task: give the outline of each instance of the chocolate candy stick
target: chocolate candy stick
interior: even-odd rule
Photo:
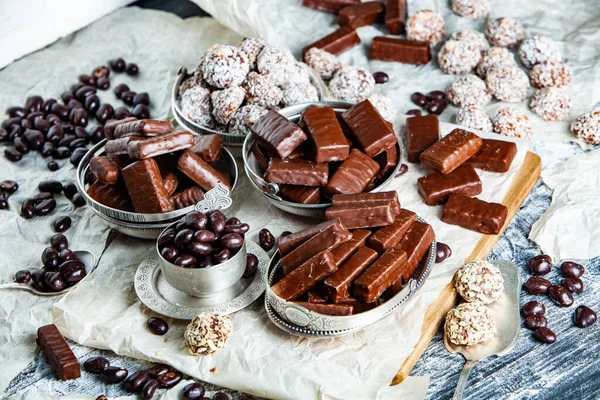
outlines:
[[[358,103],[345,112],[342,116],[351,132],[363,149],[366,155],[373,157],[391,147],[397,144],[397,140],[393,129],[381,115],[368,99]]]
[[[325,163],[333,161],[340,161],[344,160],[348,157],[350,149],[342,129],[338,121],[335,111],[330,107],[312,106],[303,112],[301,121],[301,125],[308,132],[310,140],[313,146],[314,161],[318,163]]]
[[[425,116],[417,116],[406,119],[406,138],[408,161],[412,163],[419,163],[419,159],[422,152],[438,141],[440,137],[439,120],[437,116],[433,115],[429,115]]]
[[[256,159],[260,167],[265,171],[268,167],[269,160],[265,154],[265,152],[258,143],[259,142],[254,142],[251,148],[252,153]]]
[[[517,153],[517,145],[512,142],[490,139],[483,139],[482,145],[479,151],[465,162],[466,165],[470,165],[477,168],[493,172],[507,172],[509,169]]]
[[[105,137],[109,140],[115,139],[114,132],[116,127],[119,125],[137,120],[137,118],[133,117],[128,117],[121,120],[113,120],[109,122],[106,123],[104,127],[104,131]]]
[[[383,3],[379,1],[372,1],[348,6],[341,9],[338,14],[338,24],[341,26],[349,26],[355,29],[363,26],[375,24],[381,20],[385,10],[385,7]]]
[[[396,215],[394,223],[380,229],[369,238],[369,247],[381,254],[390,248],[395,247],[400,241],[409,228],[416,219],[416,214],[411,211],[403,209]]]
[[[303,55],[311,48],[315,47],[335,55],[338,55],[360,44],[360,38],[354,29],[350,27],[342,27],[330,34],[303,48],[302,53]]]
[[[332,197],[332,204],[335,206],[352,205],[364,203],[381,202],[389,203],[395,215],[399,213],[401,209],[401,205],[399,201],[397,191],[388,191],[386,192],[368,193],[346,194],[337,194]]]
[[[271,110],[252,125],[251,130],[254,138],[257,142],[268,150],[274,152],[281,158],[285,158],[299,145],[307,139],[306,134],[298,126],[291,122],[276,111]]]
[[[94,200],[108,207],[123,211],[134,211],[130,198],[122,181],[120,181],[114,185],[105,184],[99,181],[95,181],[88,189],[87,194]]]
[[[330,197],[336,194],[353,194],[363,192],[378,173],[379,169],[379,164],[375,161],[357,149],[353,149],[348,158],[344,161],[333,175],[324,189],[325,194]]]
[[[108,184],[116,184],[120,175],[121,165],[116,157],[102,156],[96,156],[90,160],[90,170],[99,181]]]
[[[387,5],[386,9],[385,22],[387,28],[390,34],[398,35],[405,33],[405,27],[404,22],[407,16],[407,0],[387,0]]]
[[[438,171],[444,174],[450,173],[473,155],[478,152],[482,144],[482,139],[474,133],[457,128],[434,144],[423,152],[420,157],[420,161],[424,166]]]
[[[328,301],[336,303],[340,302],[349,296],[351,283],[379,257],[378,253],[374,250],[367,247],[361,247],[345,262],[339,267],[337,271],[326,279],[323,284],[325,296]]]
[[[205,160],[208,164],[213,164],[219,159],[223,146],[222,140],[220,136],[216,134],[211,134],[207,135],[198,135],[194,136],[194,144],[189,150],[197,154]]]
[[[419,178],[417,182],[418,193],[426,204],[432,206],[439,205],[445,203],[452,194],[459,193],[471,197],[478,195],[482,192],[482,183],[477,173],[473,167],[469,165],[462,165],[450,173],[445,175],[438,172]]]
[[[165,155],[154,158],[159,168],[165,186],[165,190],[168,196],[172,196],[176,190],[179,184],[180,180],[180,176],[176,167],[177,158],[170,155]]]
[[[507,218],[508,210],[504,205],[496,203],[489,203],[475,198],[471,198],[460,194],[456,194],[451,196],[444,208],[441,219],[444,222],[455,225],[484,234],[498,234],[502,228]]]
[[[161,135],[173,132],[174,128],[170,121],[144,119],[142,120],[137,120],[118,124],[114,129],[114,138],[120,138],[128,136],[154,136]]]
[[[398,146],[392,146],[373,158],[380,166],[380,170],[375,179],[377,181],[382,180],[389,171],[393,169],[397,165],[398,161]]]
[[[360,0],[303,0],[303,6],[315,9],[321,11],[330,13],[337,14],[340,9],[349,5],[360,3]]]
[[[277,194],[285,200],[291,201],[296,203],[307,204],[318,204],[321,199],[321,187],[298,186],[292,185],[279,185],[279,191]]]
[[[392,247],[387,251],[372,265],[361,275],[357,278],[353,285],[353,295],[360,301],[366,303],[371,303],[377,300],[386,289],[391,286],[394,281],[401,275],[401,271],[405,268],[407,257],[405,252]]]
[[[130,158],[137,160],[145,159],[189,148],[194,145],[194,138],[192,134],[188,132],[177,132],[154,137],[139,141],[134,141],[129,143],[127,149]]]
[[[371,234],[371,231],[364,229],[356,229],[350,232],[353,234],[351,239],[339,245],[332,250],[331,250],[336,266],[340,266],[344,262],[356,251],[361,247],[364,246],[367,239]]]
[[[429,42],[416,41],[404,39],[378,36],[373,38],[369,55],[370,60],[392,61],[415,65],[421,65],[426,64],[432,60]]]
[[[41,347],[44,358],[49,365],[57,379],[64,380],[76,379],[80,377],[80,366],[76,357],[54,324],[38,327],[36,343]]]
[[[145,139],[144,137],[134,136],[130,136],[122,138],[110,140],[106,142],[105,149],[106,156],[128,155],[128,144],[137,141],[141,141]]]
[[[333,261],[333,257],[329,251],[325,251],[316,255],[290,273],[285,276],[278,282],[272,286],[272,291],[281,298],[287,301],[294,299],[298,297],[309,290],[322,280],[337,270]]]
[[[389,203],[383,202],[366,202],[366,203],[346,205],[342,206],[332,206],[326,210],[326,219],[339,218],[345,226],[349,229],[378,227],[390,225],[394,222],[395,216]]]
[[[326,299],[319,293],[317,289],[313,289],[308,292],[307,299],[309,303],[318,304],[322,304],[327,303]]]
[[[194,185],[195,186],[190,187],[172,195],[170,199],[173,209],[182,209],[191,206],[195,204],[204,198],[204,192],[199,187]]]
[[[230,190],[231,190],[231,185],[222,174],[207,163],[198,155],[186,149],[180,157],[176,167],[206,191],[213,189],[220,182]]]
[[[336,304],[324,304],[305,302],[297,302],[295,303],[309,310],[321,314],[336,316],[343,316],[352,315],[354,308],[352,305]]]
[[[381,304],[380,303],[379,300],[369,303],[363,303],[359,301],[353,297],[348,297],[336,304],[343,305],[349,305],[354,307],[353,311],[353,315],[356,314],[371,310]]]
[[[122,170],[122,174],[134,207],[135,211],[139,213],[160,213],[172,211],[170,199],[165,190],[164,184],[157,163],[152,159],[145,159],[132,164]]]
[[[290,161],[274,158],[270,160],[265,176],[265,180],[269,182],[282,184],[306,186],[324,186],[327,184],[329,175],[329,168],[328,164],[319,164],[304,160]]]
[[[324,230],[333,225],[341,226],[341,221],[338,219],[331,219],[309,228],[283,237],[279,238],[278,243],[278,248],[281,258],[288,254],[293,250],[312,237],[317,234]]]

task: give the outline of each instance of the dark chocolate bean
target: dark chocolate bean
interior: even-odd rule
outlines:
[[[214,241],[216,236],[216,234],[208,230],[202,230],[196,231],[194,234],[194,240],[198,242],[205,243],[210,243]]]
[[[236,217],[231,217],[226,220],[226,226],[231,225],[236,225],[241,224],[241,221]]]
[[[244,272],[242,276],[246,278],[254,276],[255,273],[259,262],[257,256],[251,253],[247,253],[247,259],[245,271]]]
[[[51,271],[47,271],[45,274],[44,283],[49,287],[50,291],[54,292],[58,292],[64,290],[68,286],[65,280],[60,276],[59,272]]]
[[[274,237],[268,229],[264,228],[259,231],[259,244],[263,250],[268,251],[270,251],[273,247],[275,243],[275,241]]]
[[[59,272],[64,280],[72,284],[77,283],[83,279],[87,275],[84,264],[77,260],[70,260],[62,263],[59,268]]]
[[[140,370],[133,373],[126,378],[123,383],[123,386],[127,391],[134,392],[140,391],[144,385],[150,378],[148,371]]]
[[[249,231],[249,225],[245,223],[242,223],[238,224],[233,224],[227,225],[227,223],[223,232],[226,233],[235,233],[243,235]]]
[[[110,70],[107,66],[101,65],[94,69],[93,73],[92,71],[92,76],[97,79],[102,78],[108,78],[110,75]]]
[[[385,83],[389,81],[389,75],[384,72],[379,71],[372,74],[376,84],[381,84]]]
[[[48,199],[42,201],[35,205],[34,210],[35,215],[39,216],[43,216],[47,215],[53,211],[56,207],[56,203],[57,204],[55,199]]]
[[[41,153],[44,158],[49,157],[53,155],[55,151],[55,147],[54,143],[48,141],[44,143]]]
[[[63,189],[64,191],[65,196],[69,199],[73,199],[71,198],[78,192],[77,188],[75,184],[71,182],[65,184]]]
[[[206,391],[204,386],[198,383],[193,382],[189,384],[184,387],[183,392],[183,399],[186,400],[201,400],[204,395]]]
[[[222,233],[225,227],[225,223],[226,219],[225,215],[219,210],[212,210],[207,215],[209,224],[208,225],[210,230],[218,234]]]
[[[164,374],[165,374],[170,371],[170,367],[166,365],[158,365],[146,370],[148,373],[150,377],[155,379]]]
[[[562,263],[561,268],[562,274],[567,277],[575,278],[579,278],[585,273],[585,269],[583,265],[570,261],[566,261]]]
[[[570,292],[565,288],[561,286],[552,285],[548,290],[548,295],[553,302],[561,307],[568,307],[572,305],[574,301],[572,296]]]
[[[49,163],[48,161],[47,168],[51,171],[57,171],[59,168],[59,166],[57,162],[55,161],[50,161]]]
[[[568,277],[570,278],[564,278],[561,282],[561,286],[565,288],[571,292],[571,293],[578,294],[582,293],[584,289],[584,285],[581,279]]]
[[[544,278],[534,276],[529,278],[525,284],[525,287],[528,292],[532,294],[543,294],[547,293],[550,286],[552,286],[551,282]]]
[[[219,264],[224,262],[228,260],[231,256],[231,251],[226,248],[212,255],[214,264]]]
[[[169,389],[175,386],[180,382],[182,378],[182,374],[180,372],[172,370],[162,375],[157,378],[159,384],[161,388],[164,388]]]
[[[136,94],[133,99],[133,103],[134,105],[143,104],[147,106],[149,105],[150,101],[150,99],[148,93],[144,92],[143,92]]]
[[[129,90],[122,93],[121,92],[120,99],[126,104],[132,106],[133,104],[133,98],[135,97],[136,93],[137,92],[129,91]]]
[[[221,242],[222,246],[232,251],[234,251],[242,247],[244,242],[244,238],[238,233],[229,233],[227,234],[222,236],[221,238]]]
[[[78,166],[82,159],[87,153],[88,151],[87,149],[83,147],[79,147],[74,150],[71,155],[70,159],[70,163],[76,167]],[[80,140],[85,140],[83,139],[77,139]],[[76,141],[72,142],[75,143]]]
[[[9,161],[16,162],[22,159],[22,153],[15,148],[13,147],[9,147],[4,150],[5,157],[6,157]]]
[[[79,76],[79,81],[85,85],[92,86],[94,86],[96,82],[96,79],[92,76],[87,74],[83,74]]]
[[[30,149],[30,148],[28,144],[24,139],[23,137],[17,137],[13,140],[13,144],[16,150],[18,150],[20,153],[25,154],[29,153]]]
[[[146,119],[150,118],[150,113],[149,109],[146,105],[142,104],[138,104],[132,109],[131,114],[133,116],[139,119]]]
[[[54,180],[43,180],[45,181],[41,181],[38,185],[38,190],[41,192],[46,192],[53,193],[57,194],[62,192],[63,190],[63,185],[60,181]]]
[[[57,103],[51,106],[51,110],[53,114],[57,115],[59,117],[64,121],[68,120],[69,113],[69,109],[66,105],[62,105]]]
[[[580,328],[585,328],[590,326],[594,324],[597,320],[597,316],[595,312],[587,306],[581,305],[576,310],[574,315],[575,325]]]
[[[59,252],[59,263],[61,264],[67,261],[73,260],[77,260],[77,255],[71,250],[67,248]]]
[[[41,150],[43,145],[45,141],[45,137],[41,131],[29,129],[25,131],[24,136],[25,139],[32,150]]]
[[[168,228],[170,229],[165,230],[158,239],[158,247],[160,248],[164,246],[170,245],[174,243],[174,238],[177,233],[177,230],[173,228]]]
[[[18,283],[29,283],[31,280],[31,275],[30,271],[26,270],[19,270],[15,275],[15,282]]]
[[[18,183],[16,181],[10,180],[4,180],[0,185],[0,190],[7,193],[13,193],[17,191],[19,187]]]
[[[526,317],[531,316],[542,316],[544,315],[546,310],[544,304],[541,303],[536,301],[531,301],[525,304],[524,304],[521,310],[522,315]]]
[[[425,95],[419,92],[416,92],[411,95],[411,101],[415,104],[419,106],[425,106],[427,103],[427,99]]]
[[[71,154],[71,150],[67,147],[63,146],[58,146],[60,147],[56,147],[54,153],[53,152],[53,157],[57,159],[62,159],[69,158]]]
[[[5,198],[0,198],[0,210],[4,210],[9,208],[9,204],[7,199]]]
[[[180,247],[184,247],[189,243],[191,242],[194,235],[194,231],[191,229],[183,229],[177,233],[174,239],[175,246],[176,245]]]
[[[175,260],[174,264],[182,267],[191,268],[195,267],[196,262],[196,258],[193,256],[189,254],[182,254]]]
[[[87,111],[85,109],[81,108],[77,108],[70,111],[69,117],[70,121],[75,125],[82,126],[84,127],[87,126],[89,120],[89,116]]]
[[[53,98],[49,98],[42,103],[41,110],[42,111],[46,114],[50,113],[52,105],[56,103],[57,101],[57,100]]]
[[[124,368],[112,366],[108,366],[105,370],[101,372],[106,382],[113,384],[119,383],[126,379],[128,375],[128,370]]]
[[[100,107],[96,113],[96,119],[97,119],[99,123],[103,124],[107,122],[108,120],[112,118],[113,114],[113,108],[111,104],[106,103],[101,106]]]
[[[435,262],[440,263],[444,261],[452,255],[452,251],[450,247],[446,244],[445,243],[437,242],[436,254],[436,258]]]
[[[26,108],[29,113],[33,112],[40,111],[43,103],[43,101],[42,97],[38,95],[33,95],[35,96],[30,96],[27,100],[25,106],[25,110]]]
[[[420,116],[422,115],[422,111],[417,109],[411,109],[406,112],[407,115],[416,116]]]
[[[89,137],[88,138],[91,142],[95,144],[98,143],[104,139],[105,139],[104,127],[102,125],[98,125],[92,129],[89,133]]]
[[[208,243],[204,243],[193,241],[187,244],[187,250],[193,254],[196,255],[201,256],[205,256],[209,255],[213,253],[214,249],[212,245]]]
[[[171,262],[176,259],[179,255],[179,251],[177,247],[173,246],[164,246],[160,251],[161,256],[166,260],[170,262]]]
[[[206,227],[208,223],[208,219],[205,214],[198,211],[192,211],[184,216],[182,220],[185,225],[189,228],[195,230],[202,230]]]
[[[433,99],[426,104],[425,109],[429,112],[436,115],[439,115],[446,109],[447,105],[447,101],[443,99]]]
[[[547,327],[547,319],[543,316],[528,316],[525,321],[525,325],[530,329],[534,330],[541,327]]]
[[[70,100],[74,98],[74,95],[72,91],[68,90],[69,91],[66,91],[61,94],[61,99],[65,105],[66,104],[67,104]]]
[[[23,118],[19,117],[13,117],[6,120],[2,123],[1,127],[5,129],[9,129],[13,126],[18,125],[20,125]]]
[[[137,65],[133,63],[129,63],[126,65],[126,69],[125,72],[130,76],[137,76],[139,72],[139,69]]]
[[[27,199],[22,203],[21,207],[21,211],[20,213],[23,218],[27,219],[31,219],[34,215],[35,201],[32,199]]]
[[[551,272],[552,267],[552,263],[551,258],[547,255],[539,255],[530,259],[528,265],[529,269],[532,274],[540,276],[545,275]]]
[[[84,103],[85,109],[91,113],[91,114],[95,114],[98,109],[100,106],[100,100],[98,96],[94,94],[93,95],[87,96],[85,99]]]
[[[51,246],[58,252],[59,252],[67,248],[68,248],[68,240],[64,234],[56,234],[51,237],[50,242]]]
[[[111,69],[115,72],[122,72],[124,71],[126,66],[125,61],[121,58],[117,58],[117,59],[109,61],[109,65]]]
[[[46,121],[43,117],[39,117],[34,120],[34,122],[33,127],[37,130],[41,132],[47,132],[47,131],[50,127],[50,125],[48,121]]]
[[[59,265],[59,255],[57,251],[55,249],[51,247],[46,247],[42,253],[41,260],[43,266],[52,269],[58,269]]]
[[[122,94],[130,91],[129,87],[126,84],[122,83],[121,83],[114,88],[114,93],[117,98],[121,99]],[[133,95],[132,98],[133,100]]]
[[[75,91],[74,90],[75,98],[81,102],[83,102],[87,96],[98,93],[95,87],[91,85],[83,85]]]
[[[168,331],[169,327],[166,321],[158,317],[152,317],[148,319],[146,324],[148,329],[154,334],[160,336],[165,335]]]
[[[543,343],[550,344],[554,343],[556,341],[556,337],[555,333],[551,330],[545,327],[540,327],[540,328],[535,329],[534,334],[537,339]]]
[[[151,379],[147,381],[143,387],[142,391],[142,395],[144,399],[152,399],[155,393],[159,386],[159,382],[157,380]]]
[[[84,368],[87,372],[94,373],[100,373],[107,369],[110,365],[109,360],[103,357],[94,357],[87,359],[84,363]]]
[[[72,204],[76,206],[77,207],[81,207],[85,205],[86,205],[86,201],[84,197],[79,193],[76,193],[72,198],[71,200]]]
[[[67,106],[71,112],[73,109],[84,108],[84,104],[78,100],[76,99],[71,99],[67,105]]]
[[[103,90],[104,91],[109,89],[110,87],[110,82],[109,78],[103,77],[99,78],[98,78],[96,82],[96,86],[99,90]]]
[[[130,117],[131,115],[130,111],[125,107],[121,106],[114,109],[113,116],[115,119],[120,120]]]
[[[65,134],[64,131],[63,127],[59,125],[55,125],[51,127],[50,127],[47,134],[47,139],[56,145],[63,139]]]
[[[46,116],[47,123],[48,122],[50,126],[50,127],[58,125],[60,125],[62,122],[61,118],[57,115],[53,113],[51,113]]]
[[[221,392],[217,392],[213,395],[212,400],[229,400],[229,398],[226,393]]]
[[[434,91],[432,91],[427,94],[426,97],[428,100],[439,99],[444,100],[446,99],[446,95],[445,92],[438,90]]]
[[[9,107],[6,111],[7,115],[9,115],[9,117],[24,117],[28,113],[27,112],[24,107],[15,106],[13,107]]]

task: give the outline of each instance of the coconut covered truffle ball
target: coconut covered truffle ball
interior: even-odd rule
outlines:
[[[552,87],[536,90],[530,101],[530,109],[537,114],[543,119],[547,121],[552,121],[565,120],[569,115],[572,108],[571,99],[564,89]]]
[[[294,83],[283,89],[283,93],[282,100],[285,107],[289,106],[302,103],[313,102],[319,101],[317,89],[310,84],[302,83],[298,84]]]
[[[187,90],[192,87],[200,85],[202,81],[200,80],[202,79],[195,75],[193,75],[182,82],[179,88],[179,92],[178,92],[180,96]]]
[[[467,302],[459,305],[454,309],[450,310],[446,316],[445,323],[445,331],[447,339],[453,344],[470,346],[490,339],[497,334],[496,324],[490,313],[488,308],[480,302],[472,303]]]
[[[224,347],[226,342],[233,331],[233,326],[229,316],[225,315],[206,313],[201,313],[193,319],[187,327],[184,333],[184,341],[186,346],[192,355],[209,355]]]
[[[467,105],[467,106],[460,108],[457,113],[456,120],[458,124],[466,126],[468,128],[488,132],[492,132],[492,124],[491,120],[484,110],[474,105]]]
[[[315,47],[313,47],[306,52],[304,56],[304,62],[318,73],[322,79],[327,80],[331,79],[336,71],[340,68],[341,64],[337,56],[328,52]]]
[[[340,100],[355,103],[362,101],[370,97],[373,91],[375,83],[373,76],[366,70],[360,67],[346,65],[340,68],[334,75],[329,84],[329,88],[333,96]]]
[[[532,85],[537,88],[552,87],[563,87],[567,86],[571,83],[573,74],[571,70],[564,62],[551,59],[536,65],[530,70],[529,77]]]
[[[495,98],[502,101],[513,102],[518,102],[526,98],[530,86],[529,84],[529,80],[525,72],[516,66],[497,65],[492,67],[488,72],[486,76],[486,82],[490,91]]]
[[[308,70],[304,64],[300,63],[296,63],[286,71],[284,81],[283,88],[287,87],[291,85],[311,84],[311,79]]]
[[[209,90],[201,86],[193,86],[185,91],[181,96],[180,105],[182,113],[195,122],[203,126],[210,127],[214,126],[214,120],[212,114],[211,94]]]
[[[473,30],[461,30],[463,31],[454,32],[451,37],[455,40],[461,41],[465,41],[470,42],[477,46],[482,52],[488,50],[490,46],[484,34]]]
[[[486,75],[490,68],[497,65],[501,65],[516,66],[516,61],[514,56],[508,49],[500,47],[492,47],[484,52],[483,51],[481,60],[476,68],[476,72],[481,78],[485,79]]]
[[[248,135],[253,124],[257,122],[262,116],[268,113],[267,109],[259,106],[250,104],[251,105],[246,105],[238,109],[233,118],[229,122],[229,132],[235,134],[244,135]]]
[[[491,0],[452,0],[452,10],[457,14],[464,17],[472,19],[476,19],[481,18],[486,16],[490,13],[491,7]]]
[[[578,138],[584,141],[589,144],[596,144],[600,143],[600,111],[584,114],[582,115],[572,122],[571,126],[571,130],[574,135]]]
[[[484,304],[489,304],[494,302],[501,296],[503,289],[503,279],[500,270],[492,264],[482,260],[469,262],[465,264],[457,271],[455,285],[457,292],[468,302],[480,302]]]
[[[426,41],[434,45],[443,39],[445,34],[445,25],[441,15],[431,10],[421,10],[416,13],[410,18],[408,20],[406,26],[407,36],[408,40]]]
[[[397,115],[397,111],[396,107],[391,99],[385,96],[377,94],[372,94],[368,99],[378,111],[385,120],[393,123],[395,120]]]
[[[468,41],[459,41],[450,39],[440,49],[438,55],[438,61],[442,71],[449,74],[464,74],[473,70],[477,65],[481,59],[481,52],[478,45]]]
[[[493,121],[493,128],[494,132],[510,137],[529,139],[533,138],[533,131],[529,117],[521,111],[514,108],[508,107],[499,110]]]
[[[262,50],[265,47],[266,43],[264,40],[257,38],[244,38],[239,46],[239,47],[246,55],[248,59],[251,71],[252,70],[256,69],[256,63],[258,55]]]
[[[524,40],[520,45],[518,53],[520,59],[527,68],[530,68],[549,59],[560,60],[561,56],[557,43],[552,39],[545,36],[540,36],[536,35],[536,36]]]
[[[207,54],[202,65],[202,78],[211,86],[222,89],[228,87],[241,85],[250,69],[249,62],[246,54],[236,47],[225,45],[219,45]]]
[[[512,47],[518,45],[526,36],[526,31],[522,24],[515,19],[510,17],[506,17],[488,21],[485,30],[485,34],[490,44],[497,47]]]
[[[213,91],[211,95],[213,110],[213,115],[216,121],[220,124],[227,124],[234,115],[243,102],[246,94],[244,89],[239,86],[235,86],[226,89]]]
[[[492,97],[485,82],[475,75],[467,75],[456,80],[448,87],[446,95],[447,99],[458,107],[463,107],[470,104],[480,107],[484,106],[491,101]]]
[[[291,53],[287,50],[270,46],[265,46],[259,54],[257,58],[257,68],[259,72],[273,82],[276,86],[281,86],[285,84],[286,72],[288,70],[294,65],[295,60]]]
[[[272,108],[276,106],[281,102],[283,95],[282,90],[272,81],[263,75],[255,72],[250,72],[243,84],[243,88],[245,89],[247,97],[247,104],[255,104],[267,108]]]

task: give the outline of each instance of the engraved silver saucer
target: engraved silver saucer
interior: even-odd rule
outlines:
[[[270,261],[267,253],[258,244],[247,240],[247,252],[255,254],[259,261],[256,272],[253,278],[244,278],[227,290],[212,297],[204,298],[193,297],[170,286],[166,281],[160,269],[157,256],[150,256],[142,262],[137,270],[134,281],[135,290],[142,303],[152,310],[162,315],[177,319],[190,320],[202,312],[225,314],[230,314],[245,308],[261,296],[265,289],[267,269]]]

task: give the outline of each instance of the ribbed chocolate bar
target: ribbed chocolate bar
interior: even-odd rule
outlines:
[[[338,13],[340,9],[349,5],[360,3],[360,0],[303,0],[303,6],[315,9],[321,11],[336,14]]]
[[[375,181],[379,182],[383,179],[388,172],[395,168],[398,162],[398,146],[393,146],[373,158],[380,166],[380,170],[376,177]]]
[[[379,257],[378,253],[373,249],[366,247],[361,247],[345,262],[339,267],[337,271],[326,279],[323,284],[324,293],[326,298],[329,302],[339,303],[350,295],[350,289],[351,283]]]
[[[41,347],[44,358],[49,365],[56,378],[63,381],[72,379],[76,379],[80,377],[80,366],[78,360],[54,324],[38,327],[36,343]]]
[[[387,250],[397,245],[408,230],[417,217],[415,213],[408,210],[403,209],[396,215],[394,223],[388,226],[381,228],[370,237],[368,243],[369,247],[381,254]]]
[[[132,203],[124,183],[121,181],[114,185],[105,184],[99,181],[95,181],[87,190],[87,194],[93,199],[99,203],[111,208],[123,211],[134,211]]]
[[[479,151],[465,162],[466,165],[470,165],[477,168],[493,172],[507,172],[509,169],[517,153],[517,147],[516,143],[492,139],[483,139],[482,145]]]
[[[204,192],[197,186],[195,185],[176,193],[172,195],[170,199],[173,209],[182,209],[194,205],[199,201],[204,199]]]
[[[469,165],[462,165],[450,173],[445,175],[438,172],[419,178],[417,182],[417,189],[420,196],[427,205],[433,206],[443,204],[447,201],[450,195],[458,193],[471,197],[479,195],[482,191],[482,183],[477,173],[473,167]]]
[[[276,111],[272,110],[262,117],[251,127],[251,131],[255,140],[261,145],[267,149],[275,153],[281,158],[285,158],[299,145],[307,139],[307,137],[303,130],[295,124],[291,122]]]
[[[142,120],[137,120],[119,124],[114,129],[114,138],[120,138],[128,136],[156,136],[170,133],[174,131],[173,125],[168,121],[144,119]]]
[[[279,190],[277,194],[285,200],[297,203],[304,204],[318,204],[321,199],[321,187],[300,186],[292,185],[279,185]]]
[[[90,169],[98,181],[108,184],[116,184],[118,180],[120,175],[121,165],[118,159],[114,156],[96,156],[90,160]]]
[[[418,41],[396,38],[379,36],[373,38],[369,55],[371,60],[391,61],[415,65],[421,65],[429,63],[432,57],[429,42],[422,41]]]
[[[180,157],[177,164],[177,168],[196,183],[202,188],[207,191],[211,190],[220,182],[231,191],[231,186],[228,180],[218,171],[196,154],[186,149]]]
[[[146,139],[145,137],[133,136],[129,136],[118,139],[108,140],[105,146],[105,152],[107,156],[128,155],[128,144],[137,141],[141,141]]]
[[[119,125],[137,120],[137,118],[133,117],[128,117],[121,120],[114,120],[107,122],[104,126],[104,132],[105,136],[109,141],[115,138],[114,134],[115,128]]]
[[[144,140],[129,142],[127,150],[130,158],[136,160],[141,160],[189,148],[194,145],[194,136],[189,132],[176,132],[153,137]]]
[[[208,164],[213,164],[219,159],[223,146],[221,137],[217,134],[210,134],[206,135],[194,135],[194,144],[189,150],[197,154],[205,160]]]
[[[337,270],[330,252],[325,251],[316,255],[290,273],[285,276],[278,282],[272,286],[272,291],[281,298],[287,301],[297,298],[315,286],[317,283],[333,273]]]
[[[434,144],[423,152],[420,157],[421,164],[444,174],[448,174],[458,167],[468,159],[479,151],[482,145],[482,139],[474,133],[457,128]]]
[[[391,205],[394,215],[398,214],[401,209],[401,205],[399,201],[397,191],[385,191],[387,192],[368,193],[346,194],[337,194],[332,197],[332,205],[337,206],[350,205],[363,203],[386,202]]]
[[[356,104],[344,113],[342,117],[355,138],[369,157],[373,157],[391,147],[397,144],[397,140],[394,131],[369,100],[365,100]]]
[[[304,47],[302,50],[303,55],[309,50],[314,47],[321,49],[335,55],[339,55],[348,50],[356,46],[361,42],[356,30],[350,27],[341,27],[341,28],[309,45]]]
[[[352,235],[351,239],[339,245],[331,251],[334,259],[335,266],[340,266],[344,262],[356,251],[361,247],[364,246],[367,239],[371,234],[371,230],[361,229],[356,229],[351,231]]]
[[[278,249],[282,258],[307,240],[324,230],[331,226],[335,224],[341,225],[341,221],[338,219],[332,219],[298,232],[279,238],[278,243]]]
[[[426,116],[419,116],[411,117],[406,119],[406,140],[408,161],[412,163],[419,163],[419,159],[422,152],[438,141],[440,137],[439,120],[437,116],[433,115],[428,115]]]
[[[476,198],[471,198],[460,194],[456,194],[451,196],[444,208],[442,215],[441,220],[449,224],[455,225],[484,234],[498,234],[501,230],[507,218],[508,210],[503,204],[485,202]]]
[[[322,164],[304,160],[289,161],[276,158],[272,158],[269,163],[264,179],[268,182],[281,184],[307,186],[323,186],[327,185],[329,176],[329,164]]]
[[[122,174],[134,207],[135,211],[139,213],[160,213],[172,211],[170,199],[166,192],[162,178],[157,164],[154,159],[145,159],[134,163],[123,169]]]
[[[314,155],[314,161],[318,163],[325,163],[333,161],[343,161],[348,157],[350,149],[336,115],[335,111],[330,107],[312,106],[302,113],[301,125],[308,133]]]
[[[356,279],[353,285],[353,293],[355,298],[364,303],[370,303],[376,301],[392,284],[402,272],[405,269],[407,257],[405,252],[396,248],[392,248],[387,251],[361,275]]]
[[[385,23],[389,33],[394,35],[405,34],[405,23],[407,16],[407,0],[387,0],[386,12],[385,19]]]
[[[348,229],[367,228],[386,226],[392,224],[396,220],[390,203],[380,202],[355,204],[340,206],[332,206],[326,210],[326,219],[330,219],[339,218]]]
[[[295,303],[309,310],[321,314],[336,316],[347,316],[353,314],[354,308],[352,305],[338,304],[324,304],[305,302],[297,302]]]
[[[325,196],[331,197],[336,194],[351,194],[360,193],[364,191],[377,174],[379,170],[379,164],[375,161],[357,149],[353,149],[350,153],[349,157],[341,164],[324,189]]]
[[[347,6],[341,9],[338,14],[338,24],[341,26],[349,26],[355,29],[360,27],[374,24],[382,20],[385,9],[385,7],[383,3],[379,1],[371,1],[358,4]]]

